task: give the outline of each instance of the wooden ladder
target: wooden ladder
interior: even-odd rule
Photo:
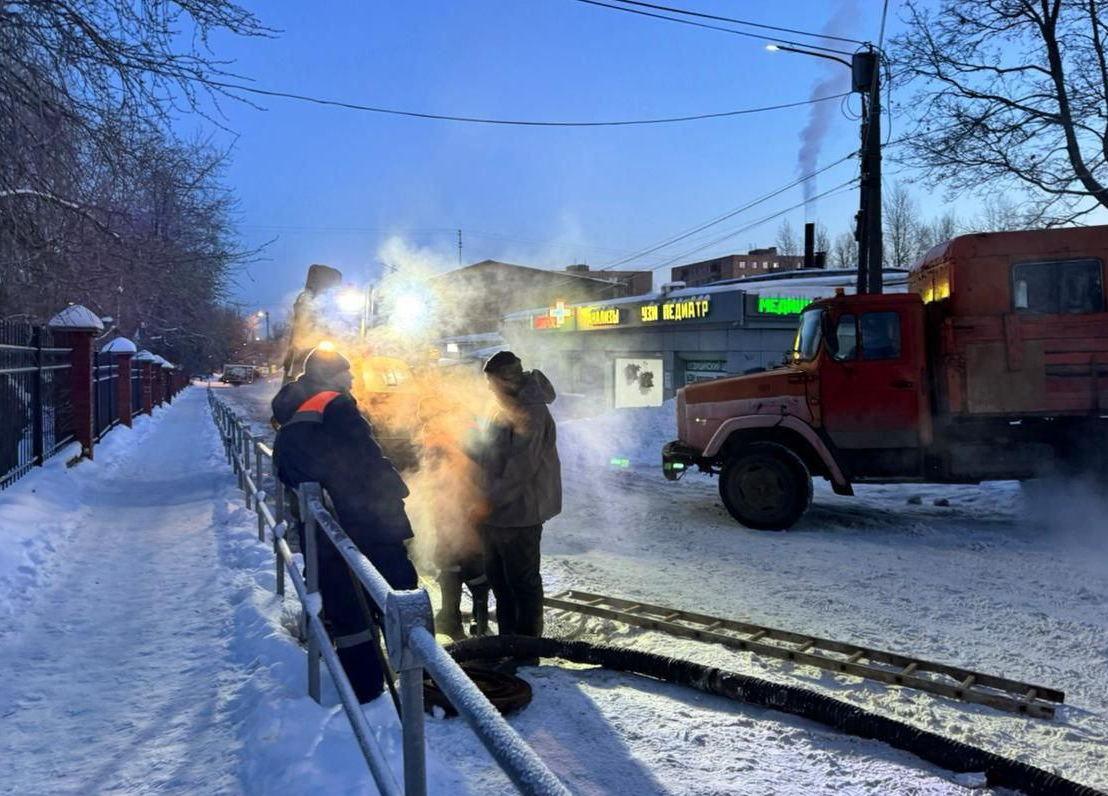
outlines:
[[[916,689],[1009,712],[1050,719],[1055,713],[1054,703],[1065,703],[1062,691],[891,652],[881,651],[798,633],[575,590],[567,590],[545,598],[545,605],[550,609],[600,617],[676,636],[720,644],[735,649],[882,682]]]

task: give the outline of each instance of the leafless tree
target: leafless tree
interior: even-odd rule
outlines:
[[[788,219],[784,219],[778,228],[775,243],[779,253],[786,256],[794,256],[799,254],[800,244],[796,233]]]
[[[1021,230],[1029,228],[1035,225],[1036,219],[1028,214],[1020,205],[1004,195],[987,196],[983,203],[980,211],[970,223],[974,231],[988,232]]]
[[[815,251],[820,252],[826,252],[830,257],[831,244],[830,235],[825,224],[821,222],[816,222],[815,233]]]
[[[253,257],[235,242],[235,201],[220,181],[226,154],[201,141],[179,141],[169,125],[177,112],[205,111],[230,95],[224,85],[232,75],[208,51],[209,36],[221,30],[248,36],[270,35],[254,16],[229,0],[138,0],[121,4],[105,0],[32,0],[0,5],[0,317],[43,319],[71,300],[113,317],[124,332],[156,346],[171,359],[220,347],[217,316],[230,323],[218,304],[237,264]]]
[[[929,223],[920,223],[917,230],[918,236],[916,244],[917,245],[916,258],[922,256],[933,247],[959,235],[958,221],[952,212],[946,212]]]
[[[914,262],[919,246],[919,206],[903,184],[897,183],[890,191],[886,191],[883,198],[883,219],[885,264],[892,266],[907,266]]]
[[[835,268],[850,269],[857,267],[858,261],[858,245],[853,232],[845,232],[836,237],[831,257],[832,264]]]
[[[1098,207],[1108,207],[1108,4],[1103,0],[941,0],[934,9],[918,0],[906,0],[906,30],[893,40],[894,74],[918,89],[904,109],[914,117],[914,129],[904,137],[904,162],[923,168],[930,180],[957,190],[1017,190],[1024,195],[1030,220],[1043,224],[1077,221]]]

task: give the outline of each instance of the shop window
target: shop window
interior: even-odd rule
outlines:
[[[857,351],[857,335],[856,320],[854,314],[844,314],[839,317],[837,325],[836,338],[836,350],[833,356],[834,360],[843,361],[856,359]]]
[[[1104,312],[1103,267],[1101,261],[1096,259],[1076,260],[1015,264],[1012,269],[1012,293],[1014,311],[1023,314],[1078,314]]]
[[[863,360],[871,360],[897,359],[901,353],[900,320],[899,312],[875,312],[862,314],[860,323],[861,331]]]

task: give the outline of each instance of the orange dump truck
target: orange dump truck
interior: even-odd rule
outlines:
[[[735,519],[753,529],[786,529],[800,519],[810,503],[812,474],[828,479],[836,493],[850,495],[853,483],[967,483],[1087,472],[1103,479],[1108,471],[1108,314],[1104,271],[1108,253],[1108,226],[965,235],[935,247],[913,268],[907,294],[839,295],[812,303],[801,314],[792,361],[775,370],[687,386],[677,395],[677,438],[663,449],[663,472],[672,481],[694,468],[719,475],[721,500]]]

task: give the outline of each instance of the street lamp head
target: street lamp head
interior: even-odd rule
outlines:
[[[772,44],[767,44],[765,48],[767,51],[774,52],[778,51],[781,47],[777,44],[771,43]]]
[[[264,317],[265,315],[265,311],[260,309],[257,313],[257,317]]]

